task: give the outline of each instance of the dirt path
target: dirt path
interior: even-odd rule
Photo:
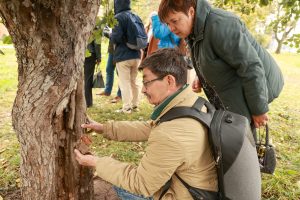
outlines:
[[[97,200],[120,200],[117,196],[111,185],[111,184],[108,183],[96,177],[94,180],[94,199]],[[0,200],[2,196],[3,198],[3,200],[21,200],[21,193],[20,189],[11,189],[13,190],[6,191],[4,192],[0,190]]]

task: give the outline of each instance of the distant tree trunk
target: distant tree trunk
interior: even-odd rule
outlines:
[[[281,50],[283,42],[282,40],[277,40],[277,47],[275,52],[276,54],[280,54],[281,52]]]
[[[92,173],[90,169],[80,167],[74,158],[73,150],[83,131],[79,126],[86,121],[85,113],[86,109],[83,88],[82,70],[86,41],[94,25],[99,6],[99,0],[59,0],[55,1],[49,0],[0,0],[0,14],[12,38],[16,51],[18,63],[18,89],[12,112],[13,125],[21,145],[21,165],[20,169],[22,180],[22,198],[30,200],[81,199],[93,199],[93,192]]]
[[[277,47],[275,52],[276,54],[280,54],[281,52],[282,46],[284,41],[287,39],[289,32],[283,32],[281,38],[279,38],[278,34],[280,33],[276,32],[275,33],[275,38],[277,42]]]
[[[297,24],[299,13],[297,13],[297,9],[292,9],[294,2],[296,7],[296,1],[288,3],[288,4],[283,3],[279,3],[279,1],[276,1],[275,3],[277,7],[276,12],[276,18],[272,21],[271,25],[274,32],[275,38],[277,42],[277,47],[275,52],[276,54],[280,54],[281,53],[281,49],[285,41],[286,42],[289,38],[289,34],[290,34],[292,30],[294,30]],[[280,34],[282,34],[280,39],[279,36]]]

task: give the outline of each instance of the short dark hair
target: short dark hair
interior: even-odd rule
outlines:
[[[138,69],[141,71],[145,68],[149,69],[151,72],[159,77],[168,76],[166,75],[171,75],[175,77],[176,83],[177,86],[181,86],[187,83],[187,75],[188,65],[184,58],[185,57],[181,54],[179,49],[169,48],[161,48],[163,49],[159,49],[151,55],[143,60]]]
[[[177,12],[182,12],[188,15],[188,11],[190,7],[194,7],[192,8],[196,9],[196,1],[198,0],[161,0],[158,11],[159,19],[160,17],[161,21],[165,22],[165,20],[170,12],[176,11]]]

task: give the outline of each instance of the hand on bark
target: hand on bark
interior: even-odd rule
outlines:
[[[255,127],[258,128],[262,126],[265,126],[266,125],[268,120],[268,116],[267,113],[264,114],[256,116],[253,115],[252,118],[254,122]]]
[[[87,131],[89,134],[89,132],[94,131],[98,133],[101,133],[103,130],[103,124],[101,124],[97,122],[90,119],[88,120],[89,122],[85,124],[80,125],[82,126],[81,127],[86,129],[90,129],[91,131]]]
[[[75,157],[79,164],[84,166],[95,167],[96,167],[96,162],[97,158],[95,156],[91,155],[84,155],[80,153],[82,152],[78,151],[80,150],[74,149]]]
[[[192,84],[192,90],[196,93],[200,93],[202,89],[202,87],[199,79],[196,75],[195,78]]]
[[[91,145],[92,141],[88,136],[87,134],[83,134],[80,139],[79,142],[78,140],[75,146],[75,148],[79,150],[82,154],[86,155],[87,154],[91,155],[92,154],[89,147]]]

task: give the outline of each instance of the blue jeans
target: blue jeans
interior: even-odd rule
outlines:
[[[143,197],[143,195],[136,195],[129,192],[121,188],[114,186],[113,187],[115,190],[118,196],[121,200],[153,200],[153,198],[152,197],[148,197],[148,198]]]
[[[106,66],[106,81],[105,90],[104,92],[108,94],[111,94],[112,89],[114,81],[114,75],[115,65],[113,63],[113,54],[109,53],[108,56],[108,58]],[[117,96],[121,97],[121,92],[119,87],[118,86]]]

